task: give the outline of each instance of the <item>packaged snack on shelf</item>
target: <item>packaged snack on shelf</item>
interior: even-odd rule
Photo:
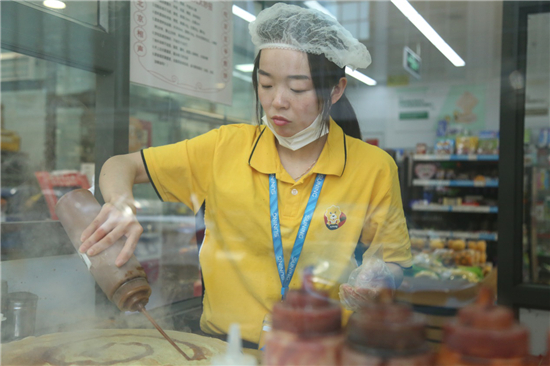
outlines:
[[[451,249],[438,249],[433,252],[433,257],[440,262],[443,266],[448,267],[456,266],[455,265],[455,252]]]
[[[427,144],[423,143],[417,143],[416,146],[416,154],[427,154]]]
[[[499,131],[493,131],[488,130],[479,132],[479,137],[477,150],[477,154],[495,155],[499,155]]]
[[[441,249],[445,248],[446,244],[444,239],[438,238],[431,238],[429,242],[429,248],[433,250],[437,249]]]
[[[412,237],[410,239],[411,244],[411,248],[415,250],[419,250],[420,251],[426,248],[427,240],[426,238]]]
[[[456,251],[460,251],[465,249],[466,247],[466,243],[464,239],[453,239],[448,241],[447,246],[448,248]]]
[[[456,141],[451,138],[437,138],[435,144],[434,149],[434,153],[438,155],[445,155],[454,154],[455,152],[455,142]]]
[[[455,251],[454,256],[455,264],[458,266],[475,266],[479,264],[480,254],[479,252],[474,250],[468,249],[463,249],[465,250]]]
[[[417,178],[422,179],[429,179],[433,178],[436,173],[437,169],[437,168],[436,164],[425,163],[423,164],[416,164],[414,168],[414,171]]]
[[[456,138],[456,153],[460,155],[467,154],[475,154],[477,149],[478,143],[478,137],[474,136],[461,136]]]

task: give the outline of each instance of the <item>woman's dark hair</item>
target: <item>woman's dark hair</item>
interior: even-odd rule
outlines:
[[[316,55],[307,53],[308,59],[313,84],[319,103],[319,107],[322,111],[322,122],[329,125],[329,114],[333,118],[336,123],[342,128],[345,134],[355,138],[362,139],[360,128],[355,112],[345,94],[333,105],[331,101],[331,95],[333,87],[337,85],[340,79],[345,76],[345,69],[339,67],[335,64],[327,59],[324,55]],[[258,82],[257,71],[259,67],[261,52],[260,50],[254,62],[254,68],[252,76],[256,102],[257,120],[260,124],[261,116],[261,106],[258,95]]]

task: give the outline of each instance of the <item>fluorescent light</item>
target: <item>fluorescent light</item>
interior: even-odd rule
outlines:
[[[465,66],[465,62],[438,34],[425,20],[412,6],[407,0],[390,0],[418,29],[426,37],[454,66],[459,67]]]
[[[243,19],[248,22],[251,22],[255,20],[256,18],[254,15],[243,9],[233,4],[232,9],[233,14]]]
[[[304,4],[305,5],[309,8],[318,10],[330,16],[335,19],[337,18],[333,15],[333,14],[320,4],[319,5],[318,1],[305,1]]]
[[[236,69],[243,72],[252,72],[254,68],[254,64],[240,64],[235,66]]]
[[[50,8],[57,9],[63,9],[67,6],[66,5],[63,1],[55,0],[45,0],[44,2],[43,0],[43,5]]]
[[[252,83],[252,78],[249,76],[243,74],[234,70],[233,69],[232,76],[247,82]]]
[[[377,84],[377,82],[373,79],[357,71],[354,71],[350,68],[346,66],[345,70],[346,74],[351,76],[364,83],[368,85],[373,86]]]

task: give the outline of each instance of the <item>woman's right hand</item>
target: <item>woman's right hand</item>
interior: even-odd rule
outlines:
[[[119,267],[126,263],[132,256],[143,230],[135,215],[135,206],[127,201],[116,200],[115,203],[106,203],[102,208],[99,214],[87,228],[83,232],[81,236],[82,245],[79,247],[79,251],[90,256],[98,254],[111,246],[118,240],[124,236],[127,238],[122,250],[114,263]]]

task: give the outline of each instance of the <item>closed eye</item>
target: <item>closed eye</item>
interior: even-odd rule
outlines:
[[[260,86],[264,89],[268,89],[272,87],[271,85],[262,85]]]
[[[305,92],[307,90],[299,90],[291,89],[291,91],[298,94],[301,93]]]

